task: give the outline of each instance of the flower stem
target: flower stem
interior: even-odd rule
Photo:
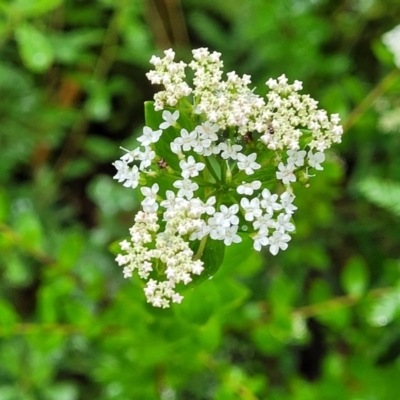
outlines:
[[[208,239],[208,235],[204,237],[203,237],[200,242],[199,247],[197,251],[197,252],[193,258],[193,261],[195,261],[201,258],[202,255],[207,241]]]
[[[379,82],[369,93],[363,100],[347,117],[343,123],[343,128],[344,132],[348,131],[362,116],[369,109],[376,99],[383,95],[397,80],[400,76],[400,69],[394,69]]]

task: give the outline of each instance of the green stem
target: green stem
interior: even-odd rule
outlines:
[[[369,93],[363,100],[347,117],[343,123],[344,132],[348,131],[365,113],[370,108],[377,98],[381,96],[397,81],[400,76],[400,69],[395,69],[383,78]]]
[[[199,247],[197,251],[197,252],[193,258],[193,261],[195,261],[201,258],[202,255],[207,241],[208,239],[208,235],[204,237],[203,237],[200,242]]]

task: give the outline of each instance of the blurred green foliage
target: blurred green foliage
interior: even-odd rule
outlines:
[[[128,0],[0,0],[0,18],[0,396],[0,400],[183,399],[251,400],[394,399],[400,395],[400,235],[399,212],[400,170],[397,151],[400,147],[399,120],[393,110],[399,110],[400,73],[394,70],[393,58],[380,42],[381,35],[399,23],[400,7],[398,0],[340,1],[317,1]],[[188,289],[183,303],[163,311],[146,305],[139,280],[125,281],[113,258],[112,245],[127,234],[138,205],[137,194],[114,182],[111,162],[120,156],[119,146],[131,147],[144,121],[143,102],[152,98],[153,90],[144,78],[150,56],[172,46],[183,59],[192,48],[203,46],[222,52],[227,70],[251,74],[260,94],[267,79],[284,73],[291,79],[303,80],[305,89],[330,112],[340,112],[344,120],[345,134],[343,144],[330,153],[323,173],[312,179],[310,188],[300,187],[295,218],[297,231],[288,250],[276,257],[255,253],[247,242],[228,248],[220,271],[194,289]]]

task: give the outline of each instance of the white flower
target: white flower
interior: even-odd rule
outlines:
[[[270,247],[269,249],[271,253],[271,254],[275,255],[279,252],[280,248],[282,250],[286,250],[288,246],[288,242],[290,241],[291,237],[287,234],[283,233],[280,231],[275,231],[272,236],[269,237],[269,243]]]
[[[253,220],[253,225],[254,229],[264,230],[268,231],[269,228],[275,228],[276,226],[276,221],[272,218],[272,214],[265,213],[255,218],[254,222]]]
[[[303,150],[299,151],[295,150],[288,150],[287,153],[289,157],[288,156],[287,162],[290,163],[291,163],[297,166],[303,166],[304,164],[304,159],[307,153]]]
[[[218,137],[217,133],[220,129],[219,125],[215,123],[211,123],[210,121],[205,121],[199,126],[195,128],[197,132],[202,139],[207,139],[211,141],[212,142],[218,141]]]
[[[183,296],[179,295],[178,293],[174,293],[171,298],[173,303],[177,303],[180,304],[183,299]]]
[[[252,195],[255,189],[256,190],[257,190],[261,188],[261,182],[257,180],[256,180],[252,182],[242,182],[242,184],[237,187],[237,192],[240,194],[248,195]]]
[[[143,133],[142,136],[138,137],[137,140],[144,146],[148,146],[152,143],[154,143],[158,141],[162,133],[162,130],[158,130],[154,131],[149,127],[145,126],[143,129]]]
[[[118,182],[122,182],[126,180],[129,175],[130,169],[127,163],[123,160],[117,160],[111,165],[114,165],[118,172],[117,173],[113,178],[118,180]]]
[[[238,225],[239,223],[239,219],[236,214],[238,213],[239,209],[239,205],[237,204],[233,204],[228,208],[227,206],[223,205],[220,206],[220,213],[223,217],[222,224],[224,227],[228,227],[232,225]]]
[[[241,237],[238,235],[237,234],[238,226],[234,225],[233,225],[228,228],[226,228],[223,236],[224,244],[227,246],[231,245],[233,241],[233,243],[238,243],[242,241]]]
[[[303,86],[301,85],[303,85],[301,81],[295,80],[293,84],[292,85],[293,90],[297,92],[298,91],[302,90]]]
[[[216,203],[216,199],[215,196],[211,196],[211,197],[207,199],[206,203],[203,204],[204,210],[205,213],[209,215],[213,215],[215,212],[214,204]]]
[[[189,156],[187,160],[188,161],[182,160],[180,161],[179,165],[182,171],[181,174],[183,178],[187,179],[191,177],[194,177],[199,175],[199,171],[203,170],[205,168],[205,164],[201,163],[196,163],[196,161],[193,156]]]
[[[314,155],[311,150],[308,153],[308,165],[318,170],[323,170],[323,168],[320,164],[325,161],[325,154],[322,152],[316,152]]]
[[[162,114],[162,118],[164,119],[164,122],[160,124],[159,128],[163,130],[164,130],[170,127],[170,126],[174,126],[179,117],[179,111],[177,110],[173,113],[167,110],[164,110]]]
[[[290,214],[280,214],[277,219],[276,224],[276,230],[280,231],[283,233],[287,231],[287,232],[291,232],[295,230],[295,225],[290,222],[291,216]]]
[[[280,197],[282,207],[288,215],[289,214],[293,214],[296,209],[297,211],[297,207],[293,204],[292,204],[295,198],[295,196],[291,193],[288,191],[283,192]]]
[[[262,212],[260,208],[260,202],[258,198],[254,198],[250,200],[246,198],[242,198],[240,204],[243,209],[245,213],[245,219],[248,221],[253,221],[255,217],[256,218],[261,216]]]
[[[179,207],[179,204],[185,199],[183,199],[180,197],[176,197],[174,192],[170,190],[167,190],[166,193],[166,199],[161,201],[160,205],[166,209],[173,210],[177,207]]]
[[[228,143],[222,142],[218,145],[219,151],[223,152],[221,154],[222,158],[226,159],[230,158],[235,161],[238,157],[238,152],[242,150],[242,146],[236,144],[232,145],[228,140]]]
[[[193,150],[199,154],[202,155],[206,155],[206,152],[208,155],[212,154],[212,152],[210,148],[212,144],[212,142],[210,139],[206,138],[201,138],[199,135],[194,143]]]
[[[197,134],[196,130],[189,133],[186,129],[181,129],[180,136],[175,139],[174,142],[175,143],[185,151],[190,151],[192,147],[195,147],[196,143]],[[172,142],[171,144],[171,149],[172,147]]]
[[[126,162],[129,163],[137,159],[140,152],[140,148],[138,147],[131,151],[121,147],[125,152],[126,150],[126,154],[124,154],[120,159]]]
[[[279,210],[283,208],[281,204],[277,202],[278,196],[277,194],[271,194],[271,192],[267,189],[263,189],[262,194],[261,192],[262,198],[262,199],[260,203],[262,208],[264,208],[267,213],[272,215],[273,214],[275,210]]]
[[[131,170],[126,173],[126,180],[123,184],[123,186],[128,187],[135,188],[138,186],[139,182],[140,174],[139,176],[139,171],[138,167],[134,165]]]
[[[198,184],[188,179],[184,179],[182,180],[174,181],[173,186],[179,189],[178,194],[179,197],[186,197],[189,201],[193,196],[193,192],[197,190],[199,188]]]
[[[282,180],[283,184],[290,184],[290,182],[294,182],[296,181],[296,177],[293,172],[294,172],[295,166],[294,168],[294,164],[289,163],[286,167],[281,161],[278,166],[279,171],[276,172],[276,175],[277,179]]]
[[[138,152],[137,157],[140,161],[141,160],[139,169],[143,171],[144,170],[151,165],[152,161],[155,157],[156,155],[155,151],[154,151],[150,148],[152,147],[146,146],[144,152]]]
[[[151,188],[147,187],[142,187],[141,190],[142,193],[145,198],[142,202],[142,204],[151,204],[155,202],[157,197],[157,193],[159,189],[159,185],[156,183],[155,182]]]
[[[214,216],[210,217],[207,222],[208,228],[209,226],[209,231],[210,237],[214,240],[220,240],[224,239],[225,229],[222,224],[223,220],[223,217],[221,213],[217,214],[215,212]]]
[[[263,246],[267,246],[269,244],[268,231],[266,230],[260,230],[256,235],[251,238],[254,240],[253,246],[255,250],[260,251]]]
[[[142,187],[141,190],[142,193],[145,197],[141,204],[143,208],[143,211],[149,213],[153,213],[157,211],[159,206],[157,202],[156,201],[157,197],[157,193],[159,189],[159,187],[157,183],[155,183],[151,188],[147,187]]]
[[[237,165],[240,170],[244,170],[247,175],[250,175],[254,173],[254,170],[261,168],[261,165],[255,162],[257,155],[256,153],[253,153],[247,156],[241,153],[238,153],[238,161]]]

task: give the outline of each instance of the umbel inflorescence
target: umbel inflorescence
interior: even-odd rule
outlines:
[[[213,250],[223,251],[224,247],[241,241],[244,234],[252,237],[254,249],[258,251],[265,247],[274,255],[287,248],[295,227],[291,219],[296,209],[292,184],[297,181],[305,182],[317,170],[321,170],[325,150],[341,140],[342,131],[337,114],[328,115],[325,110],[318,109],[318,103],[308,95],[300,94],[302,83],[298,81],[290,84],[285,75],[266,81],[269,91],[265,98],[257,95],[249,88],[250,76],[229,72],[224,79],[220,54],[201,47],[193,51],[193,59],[190,63],[176,62],[174,50],[166,50],[163,58],[153,56],[150,61],[155,68],[146,74],[151,83],[163,87],[146,106],[146,123],[137,148],[127,151],[114,165],[117,170],[116,179],[128,188],[140,188],[143,199],[130,232],[130,238],[120,243],[121,252],[116,259],[127,279],[135,272],[146,282],[144,290],[148,302],[157,307],[169,307],[171,302],[180,303],[183,297],[179,292],[181,287],[190,283],[197,275],[206,274],[212,263]],[[192,84],[185,73],[189,67]]]

